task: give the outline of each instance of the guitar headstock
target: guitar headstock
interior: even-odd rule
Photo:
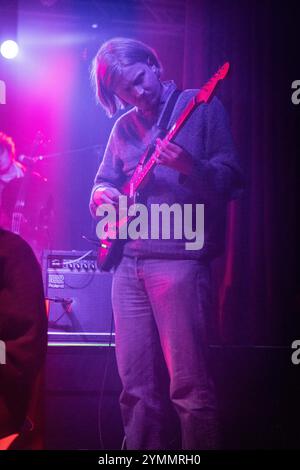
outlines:
[[[210,79],[200,90],[196,96],[195,99],[197,103],[203,102],[207,102],[219,81],[223,79],[227,76],[230,66],[229,62],[225,62],[218,70]]]

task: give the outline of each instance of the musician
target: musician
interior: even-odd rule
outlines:
[[[238,195],[242,181],[226,113],[220,101],[215,97],[210,102],[197,108],[174,140],[167,143],[157,137],[161,120],[176,89],[174,81],[161,81],[162,67],[154,50],[142,42],[125,38],[113,38],[101,46],[94,60],[92,73],[96,86],[98,100],[109,116],[114,116],[119,109],[130,107],[115,123],[92,189],[90,207],[92,214],[104,203],[117,204],[122,185],[132,174],[147,146],[153,142],[158,150],[157,165],[151,178],[142,195],[142,201],[150,209],[153,204],[193,204],[204,203],[205,217],[205,242],[201,249],[187,251],[184,238],[178,240],[173,232],[169,239],[164,239],[161,233],[158,239],[127,239],[121,260],[114,268],[112,296],[116,334],[116,357],[123,388],[120,403],[128,449],[167,449],[172,444],[167,431],[168,417],[167,401],[176,411],[181,425],[181,449],[216,449],[220,444],[217,401],[207,357],[207,323],[210,317],[211,297],[210,262],[223,251],[225,234],[225,211],[227,201]],[[168,126],[172,125],[198,90],[185,90],[178,95]],[[169,382],[166,397],[161,378],[166,369]]]
[[[47,179],[36,170],[33,159],[27,157],[28,162],[25,166],[16,160],[16,155],[15,144],[12,138],[0,131],[0,226],[22,236],[32,247],[39,260],[41,256],[42,250],[49,247],[49,235],[53,214],[53,198],[47,186]]]

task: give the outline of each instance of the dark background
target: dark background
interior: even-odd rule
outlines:
[[[49,141],[41,151],[53,157],[37,164],[39,171],[47,175],[55,203],[55,222],[51,239],[52,249],[91,249],[80,235],[94,236],[94,227],[88,211],[88,202],[91,185],[113,123],[96,103],[89,78],[90,63],[101,43],[114,36],[127,36],[142,40],[156,49],[164,66],[164,79],[173,78],[179,87],[191,88],[203,85],[224,61],[231,63],[230,75],[220,87],[218,93],[230,116],[233,133],[246,181],[244,197],[228,206],[227,250],[224,256],[214,262],[215,309],[212,332],[212,343],[226,348],[213,350],[219,377],[227,356],[231,376],[221,381],[225,390],[226,384],[241,383],[241,396],[252,387],[263,390],[260,411],[275,399],[276,403],[270,412],[283,427],[283,415],[294,417],[290,435],[297,426],[296,396],[298,392],[300,372],[290,361],[292,340],[300,338],[299,227],[299,142],[300,106],[292,104],[292,82],[300,78],[299,41],[299,1],[286,2],[234,0],[116,1],[20,0],[0,3],[0,33],[4,35],[7,28],[15,29],[21,48],[20,58],[10,62],[0,57],[0,78],[7,82],[7,105],[0,108],[0,128],[15,139],[18,153],[29,154],[37,131],[41,130]],[[250,394],[247,406],[248,419],[257,396]],[[228,404],[238,399],[231,388]],[[260,361],[259,351],[265,352]]]

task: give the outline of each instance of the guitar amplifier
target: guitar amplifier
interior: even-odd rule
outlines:
[[[92,252],[76,251],[52,251],[44,251],[42,263],[43,277],[48,314],[48,333],[49,345],[84,345],[97,346],[114,345],[113,316],[112,312],[111,297],[112,273],[102,272],[97,268],[96,257]]]

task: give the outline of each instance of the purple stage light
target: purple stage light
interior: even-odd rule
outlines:
[[[0,49],[0,51],[3,57],[7,59],[13,59],[17,56],[19,51],[19,47],[17,43],[13,40],[4,40],[6,41],[2,42]]]

